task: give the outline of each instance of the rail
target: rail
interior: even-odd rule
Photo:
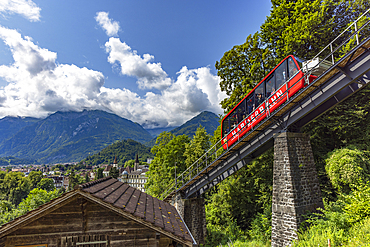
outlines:
[[[303,76],[295,83],[298,83],[303,77],[307,83],[310,83],[308,79],[315,69],[319,68],[321,64],[328,63],[328,59],[330,60],[329,64],[333,65],[344,55],[346,50],[350,50],[359,45],[361,41],[370,35],[370,15],[369,17],[370,9],[368,9],[331,42],[310,60],[319,59],[319,61],[313,68],[303,67],[296,73],[302,72]],[[160,199],[164,200],[178,191],[191,185],[198,178],[205,174],[215,166],[216,161],[233,153],[233,148],[238,145],[240,138],[239,133],[243,132],[247,126],[238,130],[239,126],[237,126],[229,132],[236,131],[235,136],[239,139],[232,145],[228,147],[228,142],[222,143],[221,139],[207,151],[196,161],[178,176],[175,175],[174,181],[170,183],[165,191],[160,195]],[[249,132],[241,138],[246,139],[260,126],[273,115],[277,113],[289,103],[289,99],[278,108],[271,113],[268,110],[268,102],[272,95],[261,104],[265,106],[265,110],[253,118],[257,119],[259,115],[267,113],[265,119],[252,128]],[[289,89],[288,85],[289,81],[296,77],[294,75],[281,86],[277,91],[284,86],[287,93],[281,95],[272,101],[279,101],[284,97],[288,97],[288,90],[296,84],[293,84]],[[343,40],[340,44],[336,44],[336,42],[342,40]],[[243,121],[251,115],[249,115],[241,121]],[[360,22],[364,22],[364,24],[359,25]],[[301,89],[305,91],[308,87]],[[226,150],[224,148],[226,144]]]

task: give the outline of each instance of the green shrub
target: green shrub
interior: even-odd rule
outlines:
[[[262,213],[258,213],[251,223],[251,228],[249,232],[250,239],[263,242],[268,242],[271,238],[271,226],[272,222],[271,221],[272,212],[272,208],[271,206],[267,208],[263,214]]]
[[[329,154],[329,158],[326,161],[326,170],[329,178],[334,187],[338,189],[340,192],[349,193],[350,189],[350,185],[359,185],[360,181],[366,181],[370,179],[370,152],[357,149],[355,146],[352,145],[345,148],[335,150]]]
[[[368,183],[366,184],[362,184],[354,186],[355,189],[350,194],[345,196],[346,204],[344,207],[344,211],[346,214],[350,223],[358,222],[359,221],[370,216],[370,184]]]

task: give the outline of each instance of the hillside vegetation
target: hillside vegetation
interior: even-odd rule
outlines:
[[[354,95],[305,126],[301,131],[309,134],[319,177],[321,191],[326,207],[320,215],[306,215],[309,219],[300,231],[300,240],[295,242],[293,246],[327,246],[329,238],[333,246],[364,246],[369,243],[370,235],[369,227],[370,207],[370,186],[367,182],[370,175],[370,161],[369,157],[370,145],[370,89],[367,85]],[[220,103],[227,114],[263,78],[283,59],[289,55],[294,55],[305,60],[312,58],[363,13],[370,7],[370,2],[357,0],[351,1],[340,0],[308,1],[289,1],[273,0],[270,14],[257,32],[248,36],[245,43],[231,47],[216,64],[217,74],[221,78],[220,87],[228,96]],[[242,168],[206,193],[207,242],[205,246],[270,246],[271,232],[271,223],[273,150],[271,149]],[[205,131],[198,131],[192,139],[182,135],[176,136],[170,133],[162,134],[158,137],[152,151],[155,155],[153,163],[156,170],[150,172],[148,183],[150,193],[155,196],[160,195],[174,180],[175,166],[178,174],[186,169],[191,162],[202,155],[202,151],[220,139],[219,127],[210,138]],[[340,50],[341,56],[352,47],[348,46]],[[370,30],[366,29],[361,33],[369,36]],[[337,39],[334,48],[344,40]]]
[[[148,158],[154,158],[153,154],[150,152],[150,148],[136,141],[129,139],[121,141],[118,141],[111,145],[105,148],[96,154],[89,156],[81,161],[80,163],[84,163],[87,165],[93,165],[91,166],[102,164],[113,164],[115,157],[117,157],[117,161],[119,166],[123,166],[127,161],[135,159],[136,154],[138,154],[139,160],[146,162]]]
[[[29,159],[35,159],[40,163],[77,162],[89,155],[96,153],[114,142],[129,139],[144,143],[152,139],[151,135],[138,124],[113,114],[102,111],[85,111],[81,112],[57,112],[39,121],[23,123],[24,128],[10,128],[9,132],[14,131],[8,139],[1,140],[0,145],[0,156],[11,156]],[[2,126],[0,121],[0,127]]]

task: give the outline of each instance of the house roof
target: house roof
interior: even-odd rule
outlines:
[[[143,220],[174,234],[175,235],[191,242],[192,238],[175,207],[166,202],[162,201],[128,185],[129,184],[124,183],[110,177],[105,178],[80,185],[81,190],[104,201],[133,215],[142,219]]]
[[[0,236],[4,236],[8,232],[19,228],[21,224],[28,222],[40,217],[55,206],[71,198],[77,194],[84,196],[89,199],[106,206],[136,221],[165,234],[190,242],[195,243],[187,227],[180,216],[175,207],[166,202],[162,201],[128,185],[110,177],[106,177],[101,179],[86,183],[75,187],[75,190],[65,193],[61,196],[43,205],[36,209],[5,224],[0,227]]]

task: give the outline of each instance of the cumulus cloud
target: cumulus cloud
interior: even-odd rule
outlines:
[[[105,12],[97,12],[97,14],[95,17],[95,19],[98,23],[105,31],[108,36],[117,36],[118,32],[120,29],[119,23],[116,21],[114,21],[108,17],[109,13]]]
[[[23,16],[27,19],[31,21],[39,21],[40,19],[40,13],[41,9],[31,0],[1,0],[0,3],[0,13],[7,14],[19,14]]]
[[[147,128],[178,126],[206,109],[216,113],[222,113],[219,103],[226,95],[219,90],[219,78],[211,73],[210,68],[206,67],[195,69],[184,67],[179,71],[175,80],[170,80],[159,64],[148,63],[153,58],[149,55],[139,56],[125,44],[114,38],[110,39],[108,43],[110,60],[120,63],[122,73],[135,76],[146,86],[150,85],[161,89],[160,93],[147,92],[143,97],[127,89],[113,89],[104,87],[104,76],[101,72],[66,64],[60,64],[56,62],[57,54],[46,49],[40,48],[28,37],[23,37],[15,30],[8,29],[0,26],[0,37],[10,49],[14,60],[13,65],[0,65],[0,77],[9,83],[5,86],[0,88],[0,118],[7,115],[20,116],[44,117],[56,111],[81,111],[85,109],[95,109],[108,111],[141,124]],[[116,56],[119,52],[124,58]],[[163,80],[169,80],[164,84]]]
[[[120,72],[124,75],[133,76],[138,79],[137,83],[141,89],[150,89],[155,88],[161,90],[166,88],[171,85],[171,79],[168,77],[166,72],[161,68],[161,63],[150,63],[155,57],[149,54],[145,54],[142,56],[138,55],[136,51],[131,49],[125,42],[121,42],[118,38],[111,37],[105,45],[106,51],[109,55],[108,58],[108,62],[112,64],[118,64],[120,68]]]

